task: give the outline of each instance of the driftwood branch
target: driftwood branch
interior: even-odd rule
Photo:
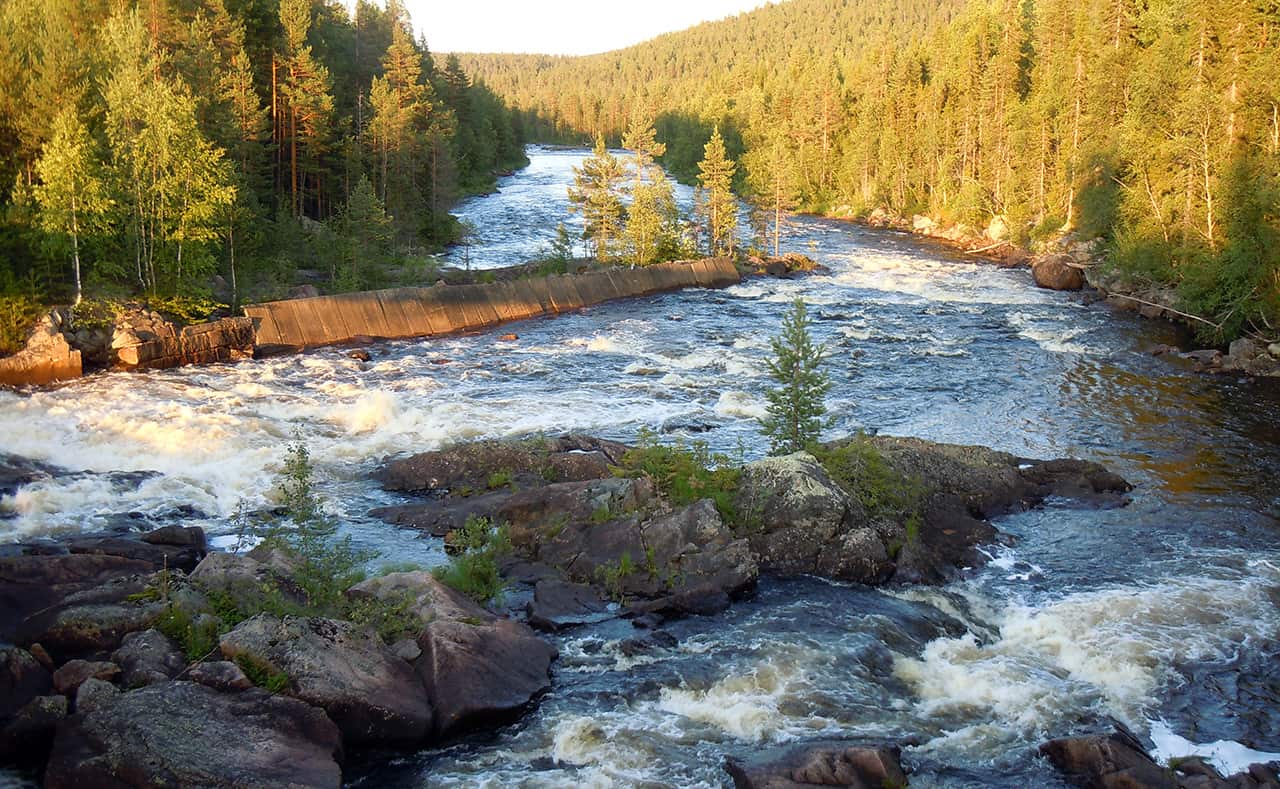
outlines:
[[[964,254],[973,255],[980,254],[991,251],[1007,244],[1010,242],[1004,241],[999,241],[995,243],[979,249],[970,250],[966,250]]]
[[[1216,324],[1209,320],[1199,316],[1177,310],[1166,305],[1144,300],[1136,297],[1117,293],[1109,292],[1107,297],[1112,297],[1129,300],[1140,304],[1161,309],[1179,316],[1202,323],[1211,327],[1218,331],[1221,331],[1221,324]]]

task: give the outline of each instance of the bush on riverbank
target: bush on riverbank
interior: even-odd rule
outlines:
[[[907,543],[917,539],[923,522],[926,489],[921,480],[908,477],[895,471],[880,452],[862,432],[847,439],[829,444],[815,444],[809,448],[834,481],[849,494],[858,500],[870,522],[891,521],[903,524]]]
[[[484,605],[501,599],[505,584],[498,570],[498,560],[510,552],[511,545],[507,530],[504,526],[493,524],[489,518],[471,516],[466,519],[463,527],[451,533],[448,545],[455,550],[448,564],[434,569],[433,575],[442,583]]]
[[[739,520],[733,501],[741,471],[741,464],[722,454],[711,453],[706,442],[670,445],[659,444],[652,432],[643,429],[638,436],[637,446],[625,453],[616,472],[621,477],[648,477],[663,495],[677,506],[686,506],[705,498],[711,499],[727,523],[734,524]]]
[[[249,555],[262,557],[262,577],[227,576],[227,583],[215,585],[193,578],[191,594],[171,587],[169,574],[161,574],[159,582],[145,592],[148,598],[163,602],[166,606],[156,628],[179,644],[190,660],[200,660],[216,650],[219,637],[255,615],[318,617],[350,621],[374,629],[387,644],[416,633],[419,624],[410,609],[411,599],[350,598],[346,591],[366,578],[364,567],[374,554],[354,547],[349,537],[337,538],[337,523],[324,512],[324,500],[315,492],[310,454],[301,440],[289,445],[277,484],[282,506],[277,518],[265,529],[262,541]],[[242,539],[253,529],[241,514]]]

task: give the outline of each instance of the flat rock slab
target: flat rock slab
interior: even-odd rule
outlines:
[[[539,629],[554,631],[578,625],[600,622],[617,616],[616,605],[613,611],[609,605],[591,586],[549,579],[536,582],[533,599],[528,606],[528,620],[530,625]]]
[[[294,699],[270,695],[258,689],[226,694],[198,684],[171,681],[128,692],[86,714],[73,715],[59,726],[43,785],[49,789],[117,788],[143,786],[173,786],[221,789],[250,786],[263,789],[296,789],[300,787],[340,787],[342,778],[338,762],[342,754],[339,731],[321,710]]]

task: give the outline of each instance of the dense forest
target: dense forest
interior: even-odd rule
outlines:
[[[0,289],[10,325],[23,306],[85,297],[200,297],[232,302],[280,293],[302,275],[329,289],[351,289],[421,275],[425,252],[453,240],[459,229],[447,210],[458,196],[490,187],[495,173],[525,163],[521,125],[492,92],[469,79],[455,58],[437,62],[413,35],[408,14],[396,0],[384,6],[360,0],[350,13],[340,0],[25,0],[0,4]]]
[[[1070,231],[1108,241],[1112,263],[1149,282],[1176,288],[1183,308],[1209,319],[1219,339],[1252,330],[1274,337],[1280,327],[1280,5],[1273,0],[1098,0],[792,0],[615,52],[578,58],[531,55],[466,55],[460,62],[521,113],[533,139],[582,142],[597,132],[618,140],[635,108],[660,115],[656,125],[670,171],[690,181],[714,125],[720,125],[730,154],[740,161],[738,189],[757,202],[819,212],[865,214],[878,207],[982,227],[1000,215],[1017,242],[1034,244]]]

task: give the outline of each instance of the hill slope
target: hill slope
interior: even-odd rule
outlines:
[[[616,138],[633,111],[662,115],[658,129],[669,145],[668,164],[687,178],[713,122],[727,129],[751,192],[775,202],[859,214],[878,206],[982,226],[999,214],[1023,243],[1071,228],[1114,241],[1114,258],[1136,275],[1179,287],[1184,308],[1206,315],[1227,336],[1252,327],[1275,336],[1280,319],[1280,53],[1280,5],[1230,0],[947,0],[941,2],[874,0],[793,0],[609,53],[578,58],[523,55],[466,55],[461,62],[508,102],[532,116],[525,125],[541,140],[583,139],[597,130]]]

